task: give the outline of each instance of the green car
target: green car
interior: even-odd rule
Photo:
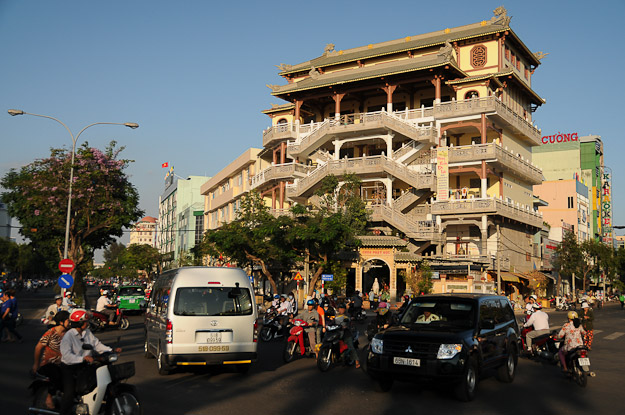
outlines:
[[[120,287],[117,296],[117,300],[119,303],[119,308],[125,310],[144,311],[147,304],[145,300],[145,292],[143,287],[138,285],[133,285],[129,286],[124,286]]]

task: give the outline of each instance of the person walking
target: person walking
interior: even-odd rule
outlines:
[[[583,327],[585,331],[584,340],[584,345],[589,348],[587,350],[592,350],[591,346],[594,338],[594,313],[592,309],[587,302],[582,302],[582,314],[581,318]]]
[[[11,334],[16,337],[18,342],[21,343],[23,342],[23,338],[16,330],[16,322],[19,310],[17,300],[15,297],[15,291],[11,289],[4,292],[5,297],[6,299],[3,303],[1,312],[2,314],[1,318],[3,322],[4,327],[6,327]],[[8,342],[13,342],[16,340],[8,338]]]
[[[621,310],[623,310],[625,305],[625,295],[622,291],[619,296],[619,300],[621,305]]]

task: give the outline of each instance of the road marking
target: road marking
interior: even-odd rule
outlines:
[[[621,332],[614,332],[614,333],[610,335],[605,337],[605,339],[612,340],[614,340],[624,335],[625,335],[625,333]]]
[[[594,334],[599,334],[600,333],[604,331],[602,330],[594,330]]]

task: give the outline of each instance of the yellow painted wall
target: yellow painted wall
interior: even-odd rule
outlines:
[[[503,148],[513,152],[513,154],[522,156],[524,160],[531,160],[531,147],[524,141],[522,141],[511,135],[508,131],[504,130],[503,136],[502,143]]]
[[[477,91],[479,95],[479,98],[483,98],[488,96],[488,92],[489,88],[484,85],[474,84],[465,84],[457,87],[456,96],[456,100],[461,100],[465,99],[465,94],[470,91]]]
[[[510,198],[516,203],[527,205],[531,207],[533,206],[533,186],[523,183],[516,178],[508,174],[504,173],[504,185],[503,194],[504,198]]]
[[[294,121],[294,115],[290,114],[277,114],[272,117],[272,126],[275,126],[279,120],[284,119],[286,119],[288,123],[293,123]]]
[[[497,40],[492,40],[477,44],[473,44],[464,46],[460,46],[460,59],[459,64],[461,69],[467,72],[471,76],[475,76],[485,74],[498,72],[498,44]],[[478,45],[483,45],[487,48],[486,59],[486,63],[482,69],[473,67],[470,60],[471,54],[471,50]]]

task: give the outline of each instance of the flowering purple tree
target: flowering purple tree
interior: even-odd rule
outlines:
[[[93,250],[105,247],[117,237],[122,235],[123,230],[141,217],[143,213],[138,207],[139,197],[136,189],[129,181],[124,171],[131,161],[118,158],[124,147],[116,148],[116,142],[112,141],[104,151],[89,147],[87,142],[77,149],[74,166],[73,189],[69,235],[68,257],[76,263],[79,270],[82,262],[92,259]],[[62,258],[65,232],[71,157],[71,152],[65,149],[52,149],[50,158],[38,159],[18,170],[10,170],[0,182],[0,186],[7,190],[3,193],[3,200],[8,206],[9,213],[22,224],[21,234],[29,239],[33,245],[58,253],[58,258],[49,258],[55,261]]]

